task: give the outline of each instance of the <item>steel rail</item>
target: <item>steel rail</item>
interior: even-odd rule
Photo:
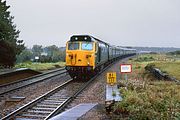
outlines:
[[[63,102],[63,104],[61,104],[61,105],[57,107],[58,108],[54,110],[51,114],[47,116],[44,120],[47,120],[58,114],[63,111],[64,108],[74,99],[85,89],[88,85],[94,81],[94,79],[95,79],[108,68],[113,64],[117,62],[114,62],[112,63],[107,66],[101,71],[98,73],[92,78],[87,82],[76,92],[70,97]]]
[[[0,85],[0,89],[2,87],[4,87],[14,84],[28,80],[34,78],[46,75],[54,72],[59,71],[65,70],[65,68],[61,68],[59,69],[51,70],[51,71],[43,73],[29,77],[25,78],[26,79],[21,79],[16,81],[5,84]]]
[[[40,82],[53,77],[66,73],[68,72],[64,69],[57,69],[59,70],[54,70],[49,72],[38,75],[36,75],[32,77],[31,77],[21,80],[18,81],[13,83],[14,84],[9,84],[2,87],[1,85],[0,88],[1,90],[4,89],[6,90],[2,91],[0,91],[0,95],[2,95],[12,91],[17,90],[21,88],[25,87],[29,85],[34,84],[38,82]],[[13,88],[14,87],[8,88],[7,91],[5,87],[12,86],[16,84],[20,84],[20,85],[17,85]],[[46,77],[42,77],[46,75],[48,75],[49,76]],[[29,83],[24,83],[24,85],[23,82],[27,82]],[[54,74],[51,73],[57,73],[55,74]],[[51,74],[53,75],[50,75],[47,74]],[[64,72],[59,72],[62,71]],[[21,84],[19,83],[23,83]],[[33,80],[34,79],[36,80]]]
[[[73,81],[73,79],[71,79],[66,82],[57,87],[41,96],[32,101],[27,104],[26,104],[13,112],[2,118],[2,120],[6,120],[11,119],[18,115],[20,113],[24,111],[33,106],[47,97],[50,96],[56,92],[61,88],[65,86]]]
[[[60,113],[72,100],[76,98],[79,94],[80,93],[91,83],[93,82],[95,78],[96,78],[103,72],[113,64],[117,62],[114,62],[110,64],[103,69],[103,70],[98,73],[88,81],[82,85],[83,86],[79,88],[72,96],[68,97],[65,99],[64,100],[60,105],[56,106],[56,108],[48,115],[44,117],[45,116],[40,116],[40,117],[45,119],[46,120],[47,120]],[[2,120],[6,120],[8,119],[15,118],[16,116],[24,111],[25,111],[29,108],[31,108],[39,103],[46,98],[48,97],[46,96],[52,96],[52,94],[57,92],[62,86],[61,84],[60,86],[59,86],[47,93],[41,96],[29,103],[18,109],[6,116],[2,118]],[[71,79],[69,82],[70,82],[73,80]],[[66,84],[64,83],[63,85],[65,86]]]
[[[108,68],[112,65],[116,63],[118,63],[116,62],[120,59],[117,59],[117,60],[107,65],[103,70],[98,73],[87,82],[76,92],[70,97],[63,102],[63,104],[61,104],[61,105],[57,107],[58,108],[54,110],[51,114],[47,116],[44,120],[47,120],[58,114],[63,111],[64,108],[74,99],[85,89],[88,85],[94,81],[94,79],[95,79],[101,74]]]
[[[45,116],[45,120],[47,120],[51,118],[61,112],[72,100],[76,98],[79,94],[80,93],[91,83],[93,82],[95,78],[96,78],[111,65],[111,64],[109,65],[96,75],[88,81],[81,86],[83,87],[81,87],[71,96],[67,98],[58,106],[56,106],[58,107],[46,117]],[[31,108],[39,102],[43,100],[48,96],[50,96],[54,93],[55,93],[62,87],[66,85],[72,81],[72,79],[68,81],[59,86],[47,93],[41,96],[29,103],[16,110],[13,112],[2,118],[2,120],[12,119],[12,118],[16,117],[16,116],[29,108]]]

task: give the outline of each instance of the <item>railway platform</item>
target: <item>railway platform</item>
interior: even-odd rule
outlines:
[[[21,68],[19,69],[14,69],[5,71],[1,71],[0,74],[0,85],[7,84],[15,81],[29,77],[40,74],[41,72],[36,71],[26,68]]]
[[[3,76],[7,74],[11,74],[19,72],[21,72],[24,71],[22,72],[26,71],[30,71],[36,73],[41,73],[37,71],[36,71],[26,68],[20,68],[18,69],[14,69],[3,71],[0,72],[0,76]]]
[[[62,113],[50,119],[51,120],[76,120],[87,112],[93,108],[98,104],[96,103],[82,103],[84,104],[80,104]]]

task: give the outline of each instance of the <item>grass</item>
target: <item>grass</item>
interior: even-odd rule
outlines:
[[[64,67],[65,63],[65,62],[50,63],[37,63],[28,62],[24,63],[20,63],[15,65],[15,68],[27,68],[39,71],[41,71],[53,69],[61,67]]]
[[[159,68],[163,71],[165,71],[169,74],[174,76],[177,78],[179,78],[180,73],[177,72],[180,71],[180,61],[170,61],[174,58],[169,59],[164,55],[159,55],[155,54],[157,55],[141,55],[140,58],[141,56],[140,62],[138,58],[138,57],[127,62],[133,64],[133,69],[131,74],[128,74],[128,85],[127,89],[123,87],[120,88],[120,92],[123,98],[124,99],[120,102],[116,103],[114,107],[114,110],[116,114],[114,118],[120,119],[141,120],[170,120],[168,119],[175,120],[179,120],[180,118],[180,85],[178,85],[174,82],[170,81],[160,81],[155,78],[143,69],[148,63],[153,63]],[[125,80],[121,80],[120,84],[122,85],[120,86],[125,86],[126,82]],[[153,59],[149,60],[150,57],[155,59]]]
[[[133,66],[133,70],[136,71],[140,71],[137,69],[144,69],[144,67],[148,64],[152,63],[156,65],[154,66],[158,68],[162,71],[167,73],[171,76],[175,77],[178,80],[180,80],[180,72],[179,74],[180,68],[180,60],[175,60],[175,58],[173,58],[173,56],[162,54],[143,54],[145,55],[140,55],[140,56],[133,59],[129,61]],[[177,59],[177,56],[176,57]]]
[[[168,73],[170,76],[174,76],[176,79],[180,80],[180,72],[179,74],[180,68],[180,61],[175,61],[173,62],[154,62],[155,66],[161,70]]]
[[[147,119],[152,120],[157,119],[155,120],[166,119],[180,119],[180,94],[178,94],[180,90],[180,86],[174,83],[166,81],[167,82],[161,81],[155,81],[153,82],[148,83],[145,87],[143,85],[139,85],[133,86],[135,85],[130,84],[127,91],[125,88],[121,88],[120,91],[124,99],[120,102],[115,104],[114,110],[115,110],[117,114],[122,115],[124,119],[133,119],[137,120]]]

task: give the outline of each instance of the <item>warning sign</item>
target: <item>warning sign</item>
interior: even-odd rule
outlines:
[[[123,73],[131,73],[132,71],[132,64],[121,64],[120,67],[120,72]]]
[[[116,83],[117,83],[116,76],[116,72],[111,72],[107,73],[107,83],[113,85]]]

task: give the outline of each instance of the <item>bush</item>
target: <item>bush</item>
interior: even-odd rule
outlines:
[[[145,62],[154,61],[155,59],[151,56],[152,57],[148,57],[144,56],[146,57],[139,57],[133,61],[140,62]]]
[[[115,113],[122,117],[124,118],[122,119],[143,120],[152,120],[157,119],[155,120],[166,119],[179,119],[180,117],[180,96],[178,90],[179,92],[180,87],[169,82],[160,82],[155,81],[145,89],[144,90],[130,89],[127,90],[123,88],[120,88],[120,91],[123,97],[123,99],[122,101],[115,104],[114,109]],[[144,88],[139,88],[142,89]]]

